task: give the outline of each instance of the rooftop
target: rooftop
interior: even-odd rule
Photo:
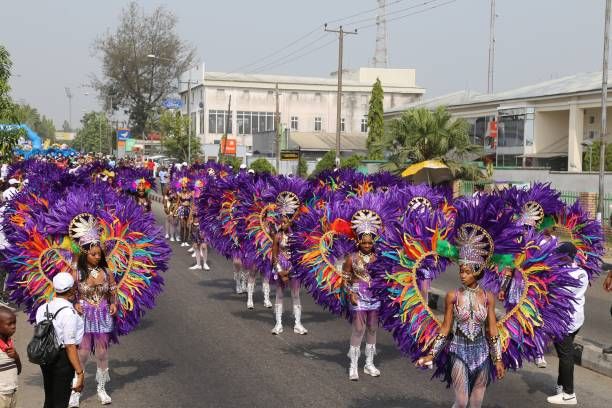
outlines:
[[[336,133],[306,132],[291,132],[289,137],[290,139],[290,144],[292,144],[304,151],[325,151],[334,150],[336,145]],[[367,134],[353,134],[349,135],[345,134],[341,134],[341,151],[349,152],[362,151],[366,151],[367,149],[366,144]]]
[[[601,71],[596,72],[581,73],[517,88],[492,94],[481,94],[469,91],[461,91],[425,100],[396,108],[386,113],[402,112],[408,109],[422,107],[429,108],[433,108],[437,106],[456,106],[497,102],[517,100],[525,100],[546,97],[567,95],[600,91],[601,87],[602,75]],[[612,88],[611,83],[608,88]],[[612,74],[611,70],[608,74]]]

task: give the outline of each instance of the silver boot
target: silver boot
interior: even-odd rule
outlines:
[[[274,327],[271,332],[276,335],[277,335],[283,332],[282,319],[283,305],[281,304],[275,304],[274,307],[275,316],[276,320],[276,323]]]
[[[270,300],[270,285],[268,281],[264,278],[261,279],[263,279],[262,283],[262,287],[264,299],[264,305],[266,308],[270,308],[273,306]]]
[[[294,305],[293,307],[294,317],[295,319],[294,332],[301,335],[304,335],[308,333],[307,329],[301,324],[301,312],[302,310],[301,305]]]
[[[247,309],[251,310],[254,309],[253,296],[255,286],[255,282],[247,282]]]

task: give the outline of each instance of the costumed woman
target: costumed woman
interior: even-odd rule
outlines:
[[[189,217],[193,199],[193,193],[188,188],[189,179],[185,177],[180,180],[181,189],[177,194],[177,200],[179,205],[177,214],[179,219],[180,235],[181,247],[189,247]]]
[[[167,188],[164,197],[164,202],[165,224],[165,238],[171,240],[169,241],[174,242],[177,235],[177,219],[176,215],[178,210],[178,205],[176,200],[176,196],[174,192],[171,188]]]
[[[352,327],[348,357],[350,358],[349,379],[355,381],[359,379],[358,372],[358,363],[362,341],[365,334],[366,340],[366,345],[365,349],[366,361],[363,372],[374,377],[380,376],[380,371],[374,366],[374,357],[376,350],[376,335],[380,303],[373,294],[371,288],[372,279],[368,268],[376,259],[374,252],[374,240],[382,225],[380,216],[369,210],[359,210],[352,218],[351,224],[357,239],[358,251],[349,255],[342,266],[342,273],[351,304],[352,320]]]
[[[305,336],[308,332],[301,322],[300,281],[292,272],[291,259],[290,243],[292,236],[291,225],[292,227],[293,219],[301,204],[299,198],[296,194],[288,191],[283,191],[276,198],[277,210],[280,215],[280,225],[278,231],[274,234],[272,244],[272,263],[274,270],[274,278],[276,281],[276,296],[274,308],[276,323],[271,333],[277,335],[283,332],[282,320],[283,306],[283,294],[284,288],[288,285],[290,288],[293,305],[293,309],[295,321],[294,328],[294,332]]]
[[[82,315],[84,322],[84,335],[79,347],[79,356],[82,366],[85,367],[90,355],[94,354],[97,364],[96,378],[98,398],[103,405],[111,404],[112,400],[105,390],[106,383],[110,380],[108,365],[108,349],[111,341],[116,342],[113,318],[117,312],[116,284],[113,273],[109,270],[105,255],[100,243],[99,227],[95,218],[87,213],[74,219],[70,228],[71,238],[78,241],[80,249],[76,266],[73,273],[77,288],[77,302],[74,308]],[[79,407],[80,393],[72,392],[69,407]]]
[[[445,377],[446,381],[452,385],[455,395],[454,407],[461,408],[469,406],[476,408],[480,407],[493,370],[496,377],[501,380],[505,374],[505,368],[502,359],[502,348],[495,313],[495,295],[479,287],[479,280],[482,276],[485,266],[493,254],[493,249],[485,243],[489,234],[484,229],[472,224],[466,224],[459,230],[456,242],[459,244],[459,274],[462,287],[446,294],[444,319],[440,330],[432,345],[428,355],[419,359],[416,365],[421,367],[431,365],[441,352],[445,351],[449,338],[448,354]]]
[[[150,185],[146,179],[143,178],[135,181],[136,186],[136,196],[135,196],[137,204],[143,208],[147,212],[151,212],[151,200],[149,196]]]
[[[208,253],[208,247],[204,237],[204,235],[200,228],[199,218],[197,214],[197,207],[193,204],[190,218],[192,247],[191,247],[193,254],[192,256],[196,258],[196,264],[190,267],[189,269],[194,270],[202,269],[207,271],[211,269],[207,263]]]

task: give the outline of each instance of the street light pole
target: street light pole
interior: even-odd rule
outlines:
[[[607,105],[608,83],[608,65],[609,43],[610,17],[611,12],[612,0],[606,0],[605,18],[604,41],[602,77],[601,113],[600,151],[599,176],[599,191],[597,211],[597,219],[603,222],[604,190],[605,154],[607,126]]]

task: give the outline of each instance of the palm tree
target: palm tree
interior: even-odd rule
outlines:
[[[482,154],[482,147],[471,143],[469,136],[467,122],[462,119],[453,119],[448,111],[442,106],[433,111],[425,108],[412,109],[404,112],[400,118],[392,120],[389,125],[385,137],[384,146],[389,154],[389,161],[384,167],[388,170],[398,173],[404,169],[407,163],[416,163],[428,160],[440,160],[448,166],[456,179],[480,180],[484,178],[482,172],[475,163],[467,162]]]

